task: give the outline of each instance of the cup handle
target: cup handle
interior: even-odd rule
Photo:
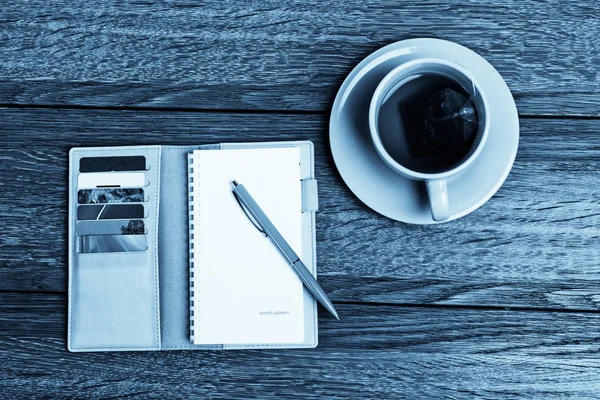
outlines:
[[[444,178],[439,180],[428,180],[425,182],[427,189],[429,200],[432,216],[434,221],[439,222],[447,220],[450,216],[449,207],[447,186],[447,182]]]

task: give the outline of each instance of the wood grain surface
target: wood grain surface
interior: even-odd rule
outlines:
[[[600,3],[593,1],[528,0],[322,1],[103,1],[34,0],[1,4],[0,22],[0,399],[41,398],[445,398],[563,398],[594,399],[600,397],[600,190]],[[70,353],[66,350],[67,220],[67,154],[70,147],[148,144],[190,144],[307,139],[314,141],[321,210],[317,215],[317,247],[319,279],[340,312],[341,322],[319,313],[319,348],[315,350]],[[461,43],[485,57],[504,77],[514,95],[520,115],[521,135],[515,166],[500,191],[481,208],[460,220],[436,226],[412,226],[381,217],[354,197],[337,172],[329,150],[328,120],[332,102],[345,77],[359,61],[385,44],[416,37],[433,37]]]
[[[424,308],[341,304],[337,307],[343,319],[335,322],[324,313],[320,314],[320,347],[312,350],[127,352],[91,353],[69,353],[65,351],[64,331],[66,302],[64,295],[34,294],[25,297],[18,294],[0,294],[0,323],[9,328],[0,331],[0,392],[7,398],[44,396],[50,398],[88,397],[149,398],[192,397],[205,398],[398,398],[542,398],[546,399],[571,397],[595,399],[599,388],[600,315],[593,313],[574,313],[459,309],[448,307]]]
[[[427,1],[388,0],[376,2],[354,1],[268,1],[226,2],[220,1],[118,2],[34,0],[23,6],[19,1],[3,4],[0,21],[0,104],[79,105],[110,107],[153,107],[203,109],[307,110],[328,111],[336,91],[345,77],[358,62],[376,49],[399,40],[418,37],[436,37],[460,43],[483,55],[503,75],[513,92],[521,115],[597,115],[600,111],[600,75],[600,3],[593,1],[574,2],[557,0]]]
[[[600,120],[523,119],[519,152],[512,172],[498,194],[473,214],[448,224],[433,226],[416,226],[399,223],[377,215],[353,196],[338,176],[328,148],[326,116],[263,114],[45,109],[0,109],[3,135],[10,139],[0,144],[0,171],[5,201],[0,202],[4,233],[0,239],[1,270],[0,290],[65,292],[66,282],[66,204],[68,149],[74,146],[146,144],[196,144],[232,141],[310,139],[315,143],[317,177],[320,183],[320,211],[317,216],[317,247],[319,276],[334,301],[351,301],[414,304],[451,304],[485,306],[599,310],[600,303],[596,286],[600,276],[600,166]]]

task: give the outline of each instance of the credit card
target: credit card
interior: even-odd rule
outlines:
[[[118,203],[135,202],[144,202],[144,190],[140,188],[131,188],[129,189],[89,189],[79,190],[78,195],[78,204]]]
[[[77,220],[91,220],[114,219],[135,219],[144,218],[144,206],[141,204],[107,204],[103,205],[81,205],[77,207]]]
[[[122,171],[142,171],[146,170],[146,160],[144,156],[118,156],[116,157],[89,157],[81,158],[79,170],[81,172],[99,172]]]
[[[76,224],[76,232],[77,236],[94,235],[131,235],[146,234],[145,226],[143,220],[95,220],[90,220],[86,221],[81,221]]]
[[[93,236],[82,236],[78,238],[79,242],[79,253],[94,253],[117,252],[147,251],[147,235],[95,235]]]
[[[146,184],[145,173],[115,172],[113,173],[83,173],[78,175],[78,189],[111,188],[135,188],[144,187]]]

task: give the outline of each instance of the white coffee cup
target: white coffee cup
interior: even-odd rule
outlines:
[[[409,61],[397,67],[388,73],[378,85],[372,97],[369,112],[369,123],[370,131],[374,145],[380,157],[385,161],[388,166],[398,173],[410,179],[424,181],[426,186],[433,220],[441,222],[450,218],[450,206],[448,197],[447,182],[448,178],[468,168],[479,155],[489,133],[490,121],[487,100],[478,83],[466,69],[456,63],[434,58],[423,58]],[[449,169],[432,173],[413,170],[404,165],[392,156],[384,144],[379,129],[379,113],[383,104],[397,91],[401,91],[403,86],[408,82],[424,75],[436,75],[452,80],[465,90],[474,102],[479,122],[479,126],[472,145],[464,157]]]

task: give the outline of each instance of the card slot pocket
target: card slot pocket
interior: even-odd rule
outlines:
[[[77,221],[92,220],[103,220],[107,219],[111,220],[118,219],[139,219],[148,218],[149,215],[143,204],[124,204],[85,204],[77,206]]]
[[[92,204],[130,204],[145,203],[149,202],[150,198],[145,192],[143,188],[104,188],[100,189],[80,189],[77,193],[77,201],[79,205]]]
[[[120,234],[116,235],[87,235],[78,237],[78,254],[95,253],[109,253],[132,252],[144,252],[148,250],[147,235],[135,235]]]
[[[75,256],[71,279],[70,309],[70,348],[74,350],[88,349],[129,348],[149,349],[159,347],[156,279],[153,263],[153,255],[149,252],[129,252],[127,253],[101,253],[79,254]]]
[[[98,255],[103,255],[124,254],[143,254],[147,253],[148,249],[144,250],[136,251],[125,251],[105,252],[84,253],[78,253],[78,256],[87,257],[85,256]]]
[[[115,155],[114,156],[82,157],[79,161],[79,172],[111,172],[134,171],[141,171],[148,170],[149,168],[146,163],[146,157],[142,155],[119,156]]]
[[[149,187],[152,184],[148,178],[148,171],[144,171],[134,172],[125,171],[107,172],[100,172],[78,173],[77,178],[77,186],[78,190],[87,189],[106,189],[129,188]]]
[[[77,236],[96,235],[133,235],[148,234],[148,230],[144,219],[137,219],[129,220],[125,219],[123,220],[103,220],[81,221],[77,222],[75,231]]]

